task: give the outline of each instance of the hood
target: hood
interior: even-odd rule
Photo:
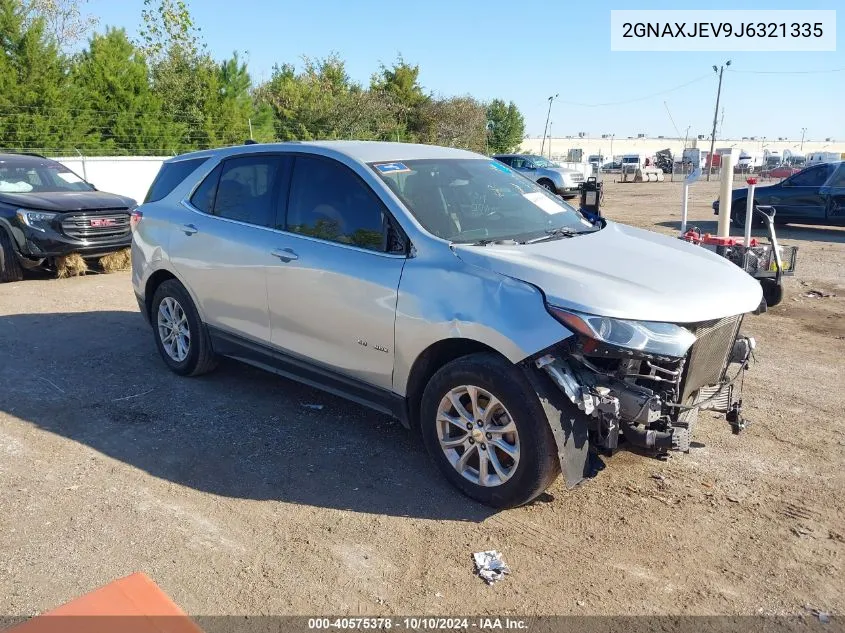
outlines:
[[[748,187],[743,187],[732,190],[732,199],[743,199],[747,197],[748,193]],[[778,185],[766,185],[764,186],[756,186],[755,191],[755,197],[758,195],[767,193],[770,189]]]
[[[12,193],[0,192],[0,202],[11,206],[29,209],[56,212],[63,212],[89,210],[124,209],[134,206],[136,201],[127,197],[99,191],[74,191],[74,192]]]
[[[453,244],[457,256],[469,264],[485,268],[539,287],[550,304],[598,315],[636,320],[691,323],[751,312],[759,306],[762,296],[760,284],[737,266],[703,247],[645,230],[609,222],[605,228],[597,232],[528,245],[499,245],[475,246],[464,244]]]
[[[570,175],[580,173],[576,170],[562,167],[558,167],[556,168],[542,168],[539,170],[547,173],[547,174]]]

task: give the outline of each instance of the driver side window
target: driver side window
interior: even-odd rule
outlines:
[[[371,189],[350,169],[335,160],[310,156],[297,156],[295,160],[287,216],[287,231],[376,251],[386,251],[386,228],[387,214],[382,204]]]
[[[815,187],[822,186],[827,179],[828,169],[828,165],[821,165],[806,170],[794,176],[788,181],[790,186]]]

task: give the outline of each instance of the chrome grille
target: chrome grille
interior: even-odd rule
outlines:
[[[83,213],[66,216],[61,222],[62,232],[70,238],[92,242],[112,240],[130,234],[130,217],[128,212],[103,214]]]
[[[693,393],[701,387],[719,383],[724,376],[726,365],[742,320],[742,314],[717,320],[697,324],[694,328],[690,328],[697,338],[690,351],[689,355],[682,389],[684,402]]]

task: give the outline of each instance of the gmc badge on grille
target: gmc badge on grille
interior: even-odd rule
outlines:
[[[112,218],[94,218],[90,220],[90,227],[101,227],[116,226],[116,220]]]

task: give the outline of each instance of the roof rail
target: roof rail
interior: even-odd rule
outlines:
[[[255,140],[251,138],[244,141],[244,145],[247,145],[258,144],[258,141]]]

